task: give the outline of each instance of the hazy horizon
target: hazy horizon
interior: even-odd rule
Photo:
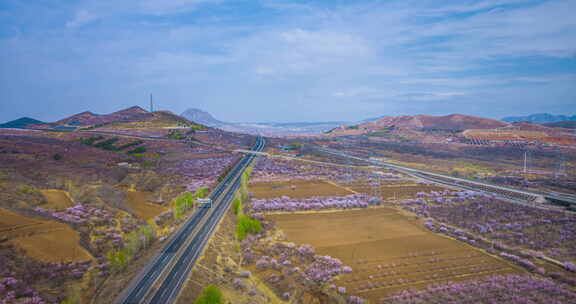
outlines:
[[[156,106],[179,114],[189,108],[199,108],[226,122],[289,122],[356,121],[386,115],[444,115],[456,113],[497,119],[539,113],[573,115],[576,111],[576,21],[573,17],[576,1],[533,1],[511,0],[471,1],[353,1],[316,1],[146,0],[111,2],[83,0],[71,5],[54,0],[37,3],[6,0],[0,6],[0,123],[26,116],[44,121],[55,121],[83,111],[105,114],[135,105],[147,108],[149,95],[153,93]]]

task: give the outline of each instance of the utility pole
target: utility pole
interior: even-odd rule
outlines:
[[[524,156],[524,172],[526,175],[527,171],[527,151],[525,151]]]
[[[153,112],[153,96],[154,95],[150,94],[150,112]]]

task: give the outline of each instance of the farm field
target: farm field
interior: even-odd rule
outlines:
[[[316,248],[316,253],[339,258],[346,265],[353,267],[353,273],[343,275],[339,280],[338,284],[345,287],[349,294],[356,295],[374,302],[387,297],[398,291],[410,288],[421,288],[434,283],[463,280],[499,274],[520,273],[524,271],[504,261],[486,254],[479,250],[458,241],[435,234],[427,230],[415,219],[404,215],[394,208],[371,208],[371,209],[315,214],[268,215],[285,234],[289,241],[301,244],[309,244]]]
[[[436,185],[425,185],[417,184],[411,183],[413,184],[382,185],[381,184],[380,191],[383,200],[396,199],[402,199],[415,198],[418,192],[423,192],[442,191],[447,189]],[[368,184],[354,184],[349,186],[352,190],[363,193],[371,193],[375,190]]]
[[[70,207],[74,205],[69,195],[66,191],[54,189],[45,189],[41,191],[45,198],[46,198],[47,204],[43,206],[47,209],[62,209]]]
[[[167,208],[149,202],[151,199],[153,194],[152,192],[138,191],[127,191],[127,203],[130,208],[134,211],[137,217],[144,220],[148,220],[153,218],[158,215],[167,210]]]
[[[287,196],[291,198],[307,198],[317,196],[343,196],[351,194],[354,194],[354,192],[329,182],[321,180],[314,180],[310,181],[300,180],[296,180],[292,181],[260,182],[250,184],[250,191],[256,199],[265,199],[283,196]]]
[[[79,244],[80,237],[78,232],[74,230],[68,225],[53,221],[42,220],[21,215],[6,209],[0,208],[0,239],[6,238],[11,243],[20,248],[25,250],[28,256],[46,262],[79,261],[84,261],[92,258],[90,254],[83,248]]]

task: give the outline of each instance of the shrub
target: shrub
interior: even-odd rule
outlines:
[[[240,198],[238,197],[237,196],[234,200],[233,205],[233,210],[235,215],[238,215],[242,207],[242,203]]]
[[[213,285],[210,285],[205,288],[204,289],[201,296],[196,299],[194,303],[197,304],[222,304],[224,303],[224,299],[223,295],[221,291],[217,286]]]
[[[174,214],[175,219],[180,219],[185,211],[193,207],[194,200],[194,196],[189,192],[186,192],[174,200],[173,208]]]
[[[209,189],[206,187],[201,187],[196,190],[194,196],[195,194],[196,198],[205,198],[209,193]]]
[[[119,139],[120,138],[114,137],[109,139],[108,139],[95,144],[92,146],[99,148],[110,151],[116,151],[117,148],[112,144],[116,143]]]
[[[23,185],[18,188],[18,192],[22,194],[34,194],[38,192],[38,191],[35,187],[26,185]]]
[[[62,156],[59,154],[57,153],[53,155],[53,159],[57,161],[62,159]]]
[[[102,136],[91,136],[93,137],[85,138],[81,138],[80,141],[82,144],[91,146],[97,141],[104,139],[104,137]]]
[[[149,167],[150,167],[154,166],[154,162],[150,161],[145,161],[141,163],[141,166],[146,168]]]
[[[141,146],[139,147],[138,147],[132,150],[130,150],[126,153],[131,154],[141,154],[146,152],[148,150],[145,147]]]
[[[144,142],[140,140],[132,142],[123,145],[116,148],[116,151],[121,151],[130,147],[131,147],[143,144]]]
[[[237,226],[237,236],[240,241],[244,239],[247,235],[248,234],[257,234],[261,232],[262,228],[261,222],[259,220],[251,218],[245,215],[242,215],[238,217]]]
[[[181,134],[178,130],[170,130],[168,135],[167,136],[168,138],[173,139],[180,140],[185,138],[185,136]]]

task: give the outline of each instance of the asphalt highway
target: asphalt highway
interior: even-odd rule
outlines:
[[[123,304],[134,303],[172,303],[177,297],[187,277],[221,219],[230,205],[235,192],[239,186],[242,173],[252,162],[256,155],[247,154],[237,163],[224,179],[212,192],[209,196],[212,200],[212,208],[200,208],[195,211],[167,243],[161,251],[133,280],[126,289],[117,299],[115,303]],[[257,137],[256,144],[252,147],[252,151],[262,151],[265,145],[265,140],[261,137]]]

